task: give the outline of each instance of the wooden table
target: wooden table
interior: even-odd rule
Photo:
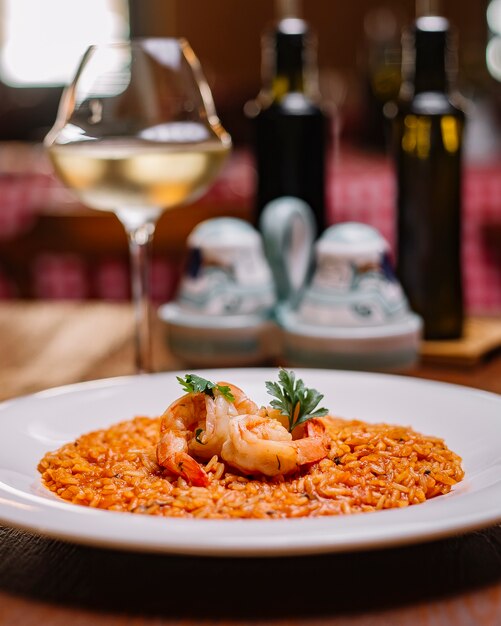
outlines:
[[[0,626],[43,624],[47,626],[113,625],[236,624],[385,626],[419,624],[460,626],[501,624],[501,528],[496,528],[415,546],[350,554],[268,559],[199,558],[131,553],[79,546],[33,535],[26,532],[0,527]],[[132,373],[132,315],[128,306],[105,304],[37,304],[16,303],[0,305],[0,397],[6,398],[62,383]],[[471,370],[420,366],[411,373],[420,377],[455,382],[501,393],[501,354]],[[155,360],[157,369],[181,368],[163,344],[162,327],[155,327]]]

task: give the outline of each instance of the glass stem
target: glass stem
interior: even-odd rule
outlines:
[[[124,223],[128,237],[130,256],[131,289],[135,320],[135,363],[137,373],[147,373],[152,371],[151,321],[149,270],[150,251],[152,238],[155,230],[156,220],[152,220],[138,225]]]

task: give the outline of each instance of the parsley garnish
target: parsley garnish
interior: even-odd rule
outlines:
[[[182,378],[178,376],[177,379],[186,392],[197,392],[204,393],[214,398],[214,389],[217,389],[229,402],[234,402],[235,398],[231,392],[230,387],[226,385],[220,385],[212,382],[194,374],[187,374]]]
[[[296,378],[294,372],[284,369],[280,369],[279,374],[279,382],[272,382],[268,381],[265,383],[269,394],[274,398],[271,402],[271,406],[276,409],[280,410],[281,414],[288,417],[289,423],[289,432],[292,432],[296,426],[310,419],[327,415],[328,410],[324,408],[315,409],[324,396],[315,389],[306,388],[302,380]]]

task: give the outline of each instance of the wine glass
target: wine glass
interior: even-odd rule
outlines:
[[[84,55],[73,82],[64,90],[55,124],[44,141],[56,172],[65,185],[72,189],[83,203],[91,208],[115,213],[124,227],[128,237],[131,262],[131,283],[136,325],[136,367],[138,372],[151,372],[150,308],[148,290],[148,252],[157,221],[162,212],[194,200],[206,190],[216,177],[231,147],[231,139],[219,122],[210,90],[202,72],[200,64],[188,42],[184,39],[144,38],[126,42],[91,46]]]

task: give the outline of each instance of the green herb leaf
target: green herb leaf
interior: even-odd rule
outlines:
[[[324,408],[316,408],[324,396],[315,389],[306,388],[302,380],[296,378],[295,373],[284,369],[280,369],[278,377],[280,382],[273,382],[269,381],[265,382],[268,393],[274,398],[271,402],[272,407],[279,410],[281,414],[288,417],[289,425],[289,432],[292,432],[296,426],[312,418],[320,417],[328,414],[328,410]]]
[[[185,391],[189,393],[194,392],[204,393],[214,398],[214,388],[229,401],[234,402],[235,398],[231,392],[230,387],[226,385],[221,385],[214,383],[195,374],[187,374],[182,378],[178,376],[177,379]]]

